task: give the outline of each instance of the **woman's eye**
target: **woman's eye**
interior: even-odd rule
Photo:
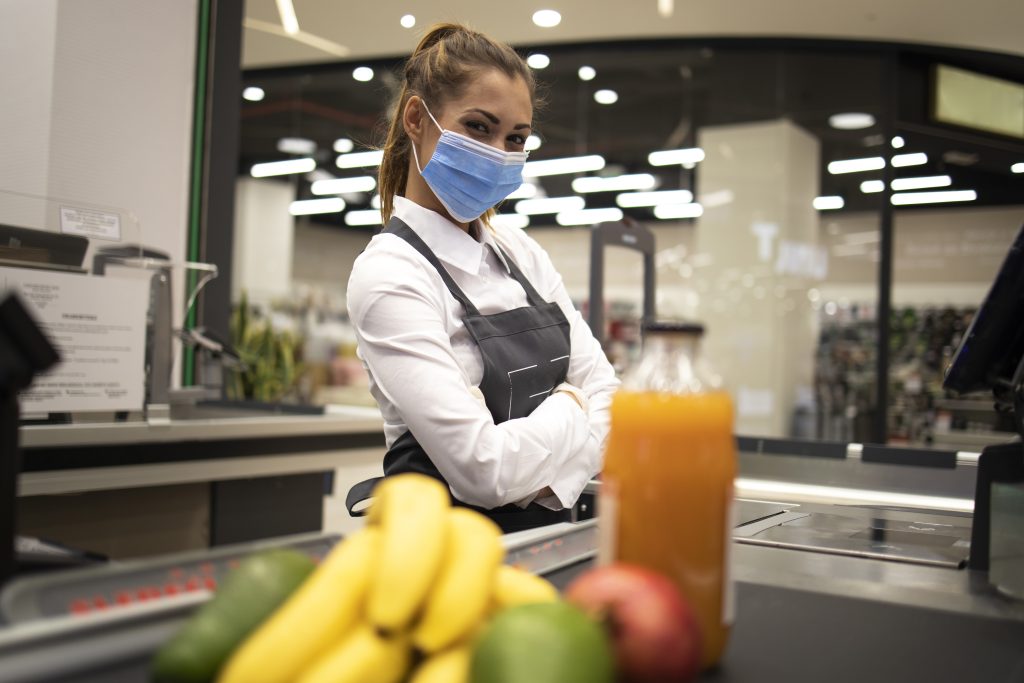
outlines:
[[[512,135],[507,139],[512,143],[521,146],[525,145],[526,140],[524,136],[516,134],[518,135]]]
[[[476,132],[484,134],[488,133],[488,128],[484,123],[476,121],[470,121],[465,124],[467,128]]]

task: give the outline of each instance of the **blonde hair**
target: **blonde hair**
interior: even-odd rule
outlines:
[[[484,34],[459,24],[445,23],[433,26],[424,36],[404,65],[402,87],[392,109],[378,175],[382,222],[386,225],[393,212],[393,199],[395,195],[403,195],[407,183],[411,142],[403,127],[403,112],[410,97],[416,95],[440,109],[448,99],[461,95],[473,76],[483,69],[496,68],[511,78],[520,78],[526,83],[532,100],[536,104],[536,84],[531,69],[519,55],[508,45],[494,40]],[[492,213],[492,208],[482,217],[485,224]]]

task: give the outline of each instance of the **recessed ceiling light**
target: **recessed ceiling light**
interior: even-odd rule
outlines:
[[[588,155],[576,157],[549,159],[526,162],[522,173],[524,178],[530,178],[553,175],[590,172],[602,169],[605,165],[605,159],[599,155]]]
[[[524,149],[526,151],[532,151],[537,149],[542,145],[542,140],[536,135],[530,134],[525,142]]]
[[[351,226],[357,226],[380,225],[382,221],[380,210],[374,209],[368,210],[351,210],[346,213],[344,219],[345,224]]]
[[[544,28],[550,28],[559,25],[561,21],[561,15],[558,11],[547,9],[535,11],[532,18],[535,25]]]
[[[949,187],[952,183],[952,178],[948,175],[940,175],[936,176],[931,176],[913,177],[894,179],[891,183],[891,188],[896,191],[900,191],[924,189],[942,187]]]
[[[594,92],[594,100],[601,104],[608,105],[613,104],[618,101],[618,95],[616,91],[609,89],[604,89]]]
[[[841,174],[879,170],[885,167],[885,159],[881,157],[864,158],[840,160],[830,162],[827,167],[829,173],[834,175]]]
[[[550,65],[550,59],[546,54],[540,53],[535,53],[528,56],[527,62],[530,67],[534,69],[543,69]]]
[[[940,203],[970,201],[977,199],[977,193],[973,190],[956,190],[954,191],[916,192],[892,194],[890,200],[893,205],[907,205]]]
[[[353,77],[356,81],[367,82],[373,79],[374,75],[373,69],[363,66],[353,69]]]
[[[309,139],[296,137],[286,137],[278,140],[277,145],[277,150],[283,153],[289,154],[306,155],[311,155],[315,153],[317,146],[315,141]]]
[[[875,117],[869,113],[857,112],[849,112],[845,113],[841,113],[830,116],[829,121],[830,126],[840,130],[856,130],[872,127],[875,123]]]
[[[892,156],[892,163],[893,167],[906,167],[926,164],[928,160],[927,154],[918,152],[920,153],[911,153]]]
[[[269,162],[254,164],[250,170],[251,176],[257,178],[293,174],[305,173],[313,171],[316,167],[316,163],[314,159],[310,158],[301,158],[273,162]]]
[[[413,28],[416,23],[416,19],[414,15],[410,14],[406,14],[401,17],[400,22],[401,26],[405,28]]]
[[[351,152],[354,148],[354,142],[348,138],[340,138],[335,140],[333,146],[334,151],[340,154],[345,154]]]
[[[860,189],[862,193],[879,193],[884,191],[885,185],[882,180],[869,180],[867,181],[863,181],[860,185]]]
[[[578,76],[581,80],[586,81],[593,80],[596,76],[596,71],[593,67],[589,66],[581,66],[578,71]]]
[[[361,168],[366,167],[379,166],[383,158],[383,150],[371,150],[369,151],[348,153],[339,155],[336,160],[336,165],[340,168]]]
[[[339,197],[321,199],[299,200],[291,202],[289,206],[289,213],[294,216],[330,213],[336,213],[344,210],[346,205],[344,200]]]
[[[262,88],[254,86],[249,86],[244,89],[242,95],[244,100],[255,102],[262,101],[266,95]]]
[[[1019,174],[1024,173],[1024,162],[1014,163],[1011,167],[1011,172],[1015,174]]]
[[[905,139],[901,136],[894,136],[891,141],[892,148],[898,149],[903,148],[905,144]]]
[[[845,204],[843,198],[840,196],[821,196],[814,198],[812,203],[814,209],[821,211],[822,210],[834,210],[843,208]]]
[[[599,223],[620,221],[623,217],[623,212],[617,208],[595,208],[561,212],[556,215],[556,222],[560,225],[565,226],[588,225],[594,225]]]
[[[648,161],[651,165],[660,166],[697,163],[705,159],[705,151],[701,148],[683,148],[685,149],[665,150],[661,150],[653,152],[648,155]]]

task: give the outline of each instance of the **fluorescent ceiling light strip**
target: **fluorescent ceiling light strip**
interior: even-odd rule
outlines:
[[[552,159],[526,162],[523,172],[523,177],[529,178],[553,175],[577,173],[596,171],[605,167],[605,159],[598,155],[583,156]]]
[[[582,210],[585,206],[585,199],[575,196],[567,197],[527,199],[516,202],[515,213],[525,215],[550,214],[562,212]]]
[[[1019,162],[1011,165],[1011,172],[1015,174],[1019,174],[1024,173],[1024,162]]]
[[[664,220],[691,218],[697,218],[703,215],[704,210],[702,205],[698,203],[688,203],[686,204],[667,204],[659,205],[654,207],[654,214],[656,218]]]
[[[379,166],[383,158],[383,150],[373,150],[371,151],[357,152],[339,155],[335,164],[340,168],[357,168]]]
[[[863,158],[832,161],[828,165],[828,172],[832,175],[879,170],[885,167],[885,160],[881,157]]]
[[[812,204],[815,209],[820,211],[825,210],[834,210],[844,208],[845,202],[841,196],[820,196],[813,199]]]
[[[276,4],[281,21],[282,27],[287,34],[294,35],[299,32],[299,26],[292,0],[276,0]]]
[[[341,178],[326,180],[318,180],[312,184],[311,190],[314,195],[326,195],[347,193],[366,192],[373,191],[376,187],[376,180],[371,176],[362,176],[350,178]]]
[[[884,191],[885,187],[883,180],[870,180],[868,181],[863,181],[860,185],[860,189],[862,193],[879,193]]]
[[[277,147],[278,151],[283,153],[309,155],[315,154],[317,147],[316,142],[310,139],[295,137],[285,137],[278,140]]]
[[[760,495],[771,495],[784,498],[786,502],[813,502],[869,505],[888,505],[896,507],[964,512],[973,512],[974,506],[973,500],[967,499],[848,488],[793,483],[739,477],[735,481],[736,496],[746,498],[756,498]]]
[[[637,192],[620,194],[616,198],[616,204],[623,208],[646,207],[673,204],[685,204],[693,201],[693,194],[687,190],[667,190],[665,191]]]
[[[489,221],[492,226],[516,229],[522,229],[527,227],[530,223],[530,218],[525,215],[504,213],[492,216]]]
[[[892,163],[893,167],[906,167],[926,164],[928,160],[927,154],[918,152],[920,153],[914,153],[895,155],[892,158]]]
[[[891,203],[898,206],[907,205],[942,203],[973,201],[977,199],[977,193],[973,190],[956,190],[954,191],[920,192],[904,193],[893,194],[891,197]]]
[[[351,226],[358,226],[381,225],[382,221],[380,210],[371,209],[369,210],[351,210],[346,213],[344,218],[345,224]]]
[[[314,159],[310,158],[301,158],[272,162],[259,163],[253,165],[250,172],[253,177],[258,178],[292,174],[304,173],[312,171],[316,168],[316,163]]]
[[[643,173],[604,177],[592,176],[574,179],[572,183],[573,191],[580,193],[587,193],[611,191],[650,190],[656,186],[657,180],[652,174]]]
[[[331,213],[336,213],[344,210],[346,205],[343,199],[336,197],[330,198],[292,201],[289,207],[289,213],[294,216],[305,215]]]
[[[243,22],[244,28],[250,29],[285,38],[289,38],[330,55],[344,58],[350,56],[351,50],[347,47],[321,37],[300,30],[294,34],[289,34],[277,24],[249,18],[245,18]]]
[[[598,223],[620,221],[623,217],[623,212],[617,208],[595,208],[575,211],[565,211],[557,214],[556,219],[559,225],[565,226],[588,225],[594,225]]]
[[[932,176],[918,177],[894,179],[891,183],[891,188],[897,191],[914,190],[941,187],[949,187],[952,183],[950,175],[941,175],[939,176]]]
[[[685,149],[665,150],[657,151],[653,152],[648,155],[648,161],[651,165],[656,166],[678,165],[690,163],[697,163],[705,159],[705,151],[701,148],[683,148]]]
[[[529,199],[535,197],[538,192],[538,188],[536,184],[527,182],[524,182],[518,189],[506,197],[506,200],[523,199]]]

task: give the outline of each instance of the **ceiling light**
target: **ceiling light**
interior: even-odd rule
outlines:
[[[351,139],[345,138],[340,138],[334,141],[333,146],[334,151],[340,154],[350,153],[354,148],[354,143]]]
[[[401,26],[408,29],[414,27],[416,23],[416,19],[414,15],[410,14],[406,14],[401,17],[400,22]]]
[[[870,180],[868,181],[863,181],[860,185],[860,189],[862,193],[879,193],[884,191],[885,187],[883,180]]]
[[[371,67],[361,66],[354,69],[352,75],[355,80],[362,82],[367,82],[373,79],[375,73]]]
[[[346,205],[344,200],[339,197],[333,197],[329,198],[293,201],[289,206],[289,212],[292,216],[332,213],[337,213],[343,210]]]
[[[697,163],[705,159],[705,154],[703,149],[699,148],[684,148],[686,149],[664,150],[652,152],[648,156],[648,162],[654,166],[680,165],[682,164]]]
[[[488,221],[492,226],[506,228],[522,229],[527,227],[530,222],[530,218],[526,215],[503,213],[492,216]]]
[[[553,175],[590,172],[602,169],[605,165],[605,159],[597,154],[584,156],[552,159],[526,162],[522,175],[527,178]]]
[[[245,100],[254,102],[258,102],[263,100],[265,96],[265,92],[262,88],[255,86],[250,86],[245,88],[244,89],[242,95]]]
[[[277,146],[277,150],[283,153],[305,155],[311,155],[315,153],[317,148],[315,141],[309,139],[294,137],[286,137],[278,140]]]
[[[596,76],[596,71],[593,67],[589,66],[581,66],[578,71],[578,76],[581,80],[586,81],[593,80]]]
[[[379,211],[381,207],[381,198],[379,194],[375,194],[371,199],[370,203],[371,207]]]
[[[666,220],[688,218],[697,218],[703,215],[703,206],[698,203],[688,203],[684,204],[669,204],[659,205],[654,207],[654,215],[659,219]]]
[[[596,102],[600,104],[607,105],[613,104],[618,101],[618,95],[616,91],[609,89],[602,89],[595,92],[593,97]]]
[[[828,164],[828,172],[831,174],[842,174],[875,170],[879,170],[885,167],[885,160],[881,157],[872,157],[868,158],[863,158],[833,161]]]
[[[904,148],[905,143],[904,138],[900,136],[894,136],[891,141],[891,146],[896,149]]]
[[[381,225],[382,219],[380,211],[376,209],[368,210],[355,210],[349,211],[345,214],[344,219],[345,224],[351,226],[360,226]]]
[[[368,192],[373,191],[376,187],[376,180],[371,176],[359,176],[361,177],[340,178],[316,181],[312,184],[311,191],[314,195],[325,195],[364,192]]]
[[[657,180],[652,174],[642,173],[640,174],[630,174],[606,177],[583,177],[573,180],[572,185],[573,192],[584,193],[615,191],[644,190],[650,190],[657,186]]]
[[[596,208],[571,211],[565,211],[557,214],[556,219],[557,223],[562,226],[593,225],[605,222],[613,222],[622,220],[623,216],[621,209],[615,208]]]
[[[626,208],[658,206],[669,204],[683,204],[692,202],[693,196],[689,190],[666,190],[668,191],[636,192],[620,194],[616,198],[616,204],[621,207]]]
[[[253,165],[250,172],[253,177],[257,178],[310,172],[316,168],[316,163],[314,159],[310,158],[301,158],[274,162],[259,163]]]
[[[674,11],[674,0],[658,0],[657,6],[660,16],[667,18],[671,17]]]
[[[546,54],[540,53],[535,53],[528,56],[527,63],[532,69],[543,69],[549,66],[550,62],[550,58]]]
[[[845,203],[841,196],[821,196],[814,198],[812,204],[815,209],[820,211],[841,209],[844,207]]]
[[[299,27],[292,0],[275,0],[281,21],[282,26],[285,32],[290,35],[296,35],[299,31]]]
[[[914,190],[941,187],[947,187],[952,184],[950,175],[940,175],[938,176],[931,176],[894,179],[891,183],[891,188],[896,191]]]
[[[515,213],[525,215],[550,214],[569,211],[577,211],[585,208],[585,200],[577,196],[570,196],[566,197],[527,199],[516,202]]]
[[[536,184],[527,182],[524,182],[518,189],[506,197],[506,200],[519,199],[529,199],[535,197],[538,192],[538,188]]]
[[[867,128],[875,125],[875,117],[869,113],[857,112],[848,112],[833,115],[829,117],[829,123],[831,127],[841,130],[855,130]]]
[[[896,194],[891,195],[891,204],[899,206],[908,205],[973,201],[978,198],[975,190],[959,190],[957,191],[919,192]]]
[[[339,155],[335,164],[340,168],[359,168],[364,167],[379,166],[383,157],[383,150],[373,150],[371,151],[357,152]]]
[[[1024,173],[1024,162],[1014,163],[1011,167],[1011,173],[1017,174]]]
[[[896,155],[892,157],[892,163],[893,167],[906,167],[927,164],[928,158],[925,153],[911,153],[907,154]]]
[[[524,150],[528,152],[538,149],[541,146],[542,142],[539,136],[531,134],[527,139],[524,146]]]
[[[542,28],[551,28],[560,24],[561,20],[561,15],[558,11],[547,9],[535,11],[532,18],[535,25]]]

